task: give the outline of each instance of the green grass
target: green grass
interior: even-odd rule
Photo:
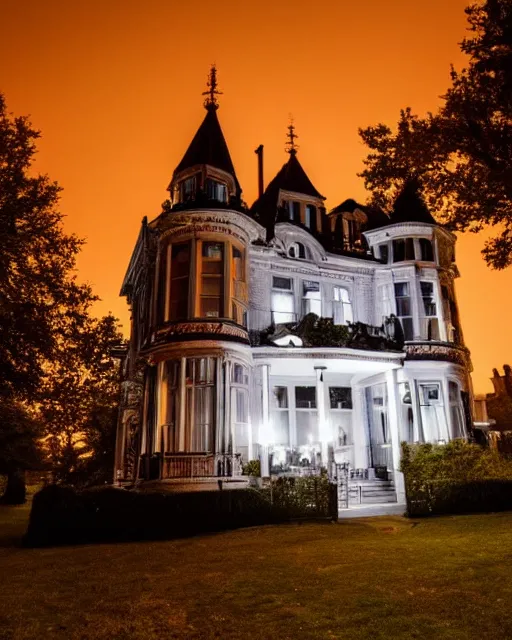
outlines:
[[[26,527],[28,507],[0,507],[0,639],[124,639],[128,640],[218,638],[222,640],[255,639],[372,639],[379,640],[419,638],[446,639],[503,639],[512,637],[512,562],[512,513],[435,518],[412,522],[396,516],[338,523],[268,526],[174,541],[113,544],[37,549],[24,549],[14,544]]]

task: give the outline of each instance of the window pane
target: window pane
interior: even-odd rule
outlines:
[[[290,290],[292,289],[292,283],[291,279],[275,276],[273,278],[273,288],[277,289]]]
[[[330,405],[331,409],[352,409],[352,402],[351,387],[330,387],[329,390]]]
[[[316,411],[296,411],[297,442],[298,446],[301,446],[318,442],[319,438],[318,423]]]
[[[379,245],[380,254],[380,258],[382,262],[386,264],[388,263],[389,253],[389,248],[387,243]]]
[[[404,338],[407,342],[413,340],[413,323],[412,318],[402,318],[400,319],[402,326],[402,327],[404,334]]]
[[[271,416],[272,430],[272,444],[281,445],[289,445],[289,411],[273,411]]]
[[[205,258],[209,258],[218,260],[222,260],[223,256],[223,250],[224,248],[222,243],[208,242],[203,242],[202,249],[202,256]]]
[[[273,387],[273,391],[271,401],[273,408],[288,408],[288,392],[287,387],[278,387]]]
[[[316,389],[313,385],[312,387],[295,387],[295,394],[296,408],[316,408]]]
[[[248,377],[247,368],[240,364],[234,363],[232,370],[232,379],[233,383],[247,385],[248,383]]]
[[[201,316],[206,317],[215,317],[217,318],[222,316],[222,306],[220,298],[209,298],[201,297]]]
[[[171,273],[170,296],[170,320],[185,319],[188,315],[189,272],[190,264],[190,246],[187,242],[186,244],[176,244],[171,247]]]
[[[397,240],[393,240],[393,261],[396,262],[405,261],[405,242],[402,238]]]
[[[405,241],[405,260],[415,260],[414,242],[413,238],[407,238]]]
[[[433,247],[430,240],[424,238],[420,238],[419,243],[421,255],[421,260],[430,262],[434,261]]]
[[[395,283],[394,288],[395,286],[395,296],[408,296],[409,294],[409,284],[408,282],[404,282],[402,283]]]
[[[202,282],[201,291],[202,295],[213,296],[220,296],[222,293],[222,289],[223,281],[221,277],[213,276],[202,276]]]

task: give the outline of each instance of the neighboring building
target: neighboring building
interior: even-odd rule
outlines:
[[[494,389],[494,393],[476,396],[475,400],[476,418],[477,422],[485,423],[494,430],[499,431],[512,431],[512,370],[509,364],[503,365],[504,374],[501,376],[497,369],[493,369],[493,376],[491,379]]]
[[[454,260],[455,236],[434,221],[412,181],[404,188],[391,216],[348,200],[327,213],[324,196],[314,187],[297,158],[294,128],[290,127],[287,161],[249,210],[242,205],[240,185],[217,117],[215,69],[212,73],[204,119],[169,184],[170,200],[162,213],[150,222],[145,219],[121,289],[132,309],[131,339],[124,360],[123,396],[117,444],[116,481],[164,480],[180,489],[218,485],[218,480],[243,487],[242,464],[260,458],[262,474],[314,474],[322,467],[345,473],[356,488],[351,502],[403,501],[403,486],[399,472],[400,441],[444,443],[454,438],[466,438],[471,427],[470,355],[464,345],[453,284],[459,274]]]

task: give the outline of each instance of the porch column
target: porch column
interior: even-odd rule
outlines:
[[[316,374],[316,388],[318,420],[319,435],[321,444],[321,453],[322,465],[328,468],[329,460],[328,451],[329,453],[329,444],[332,444],[332,433],[330,433],[329,424],[327,423],[325,407],[325,388],[323,376],[323,372],[328,368],[324,366],[316,366],[314,367]]]
[[[367,414],[365,402],[365,392],[364,387],[358,386],[354,386],[352,390],[353,404],[352,430],[353,436],[354,458],[354,467],[357,469],[363,469],[368,467],[367,447],[369,444],[367,441],[367,432],[368,428],[367,421]]]
[[[262,382],[262,422],[259,429],[260,458],[261,474],[261,478],[270,476],[269,461],[269,441],[271,436],[269,396],[270,396],[269,385],[269,374],[270,364],[261,364]]]
[[[394,369],[386,372],[386,379],[388,402],[388,421],[390,432],[393,461],[393,477],[397,494],[397,499],[399,503],[405,503],[405,492],[403,478],[403,474],[398,471],[400,459],[400,436],[399,413],[399,407],[398,388],[396,370]]]

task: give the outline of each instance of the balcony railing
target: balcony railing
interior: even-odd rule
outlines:
[[[218,478],[240,476],[242,475],[242,467],[240,454],[227,454],[191,453],[173,454],[165,453],[162,458],[161,479],[193,479],[210,478],[214,477]]]

